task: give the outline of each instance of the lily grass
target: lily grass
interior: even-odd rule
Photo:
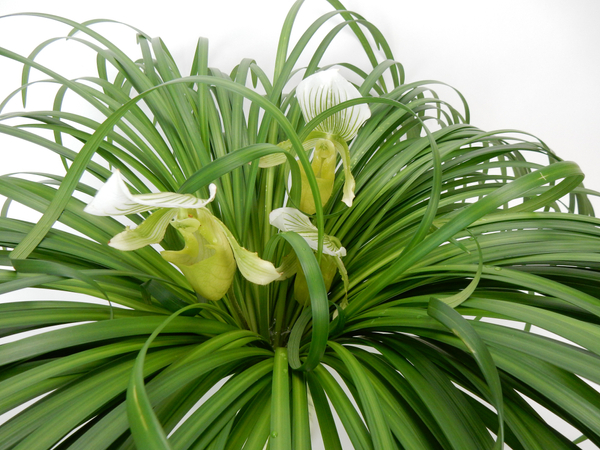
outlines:
[[[162,40],[138,32],[139,54],[128,55],[89,24],[43,14],[36,15],[72,27],[70,35],[96,55],[97,71],[84,79],[69,79],[35,59],[48,41],[26,56],[0,48],[0,56],[23,64],[23,82],[2,105],[0,131],[46,149],[67,166],[66,176],[43,174],[37,183],[16,175],[0,175],[0,194],[8,198],[0,218],[0,293],[36,287],[95,296],[101,303],[38,300],[0,304],[0,336],[41,332],[0,346],[0,414],[27,406],[0,427],[0,449],[263,449],[311,449],[311,435],[319,432],[325,449],[503,449],[574,449],[585,439],[600,446],[600,394],[585,381],[600,383],[599,227],[578,165],[561,159],[542,142],[518,131],[484,131],[471,124],[466,99],[454,106],[438,96],[434,82],[405,83],[404,71],[381,32],[362,17],[331,0],[332,11],[320,17],[292,44],[291,31],[302,0],[295,3],[283,25],[272,76],[246,58],[229,74],[208,66],[208,41],[199,39],[190,73],[182,73]],[[27,98],[32,67],[60,86],[50,110],[20,112],[4,109],[12,97]],[[331,41],[350,28],[371,67],[321,60]],[[541,405],[580,431],[581,437],[571,442],[523,398]],[[67,92],[76,94],[104,118],[100,122],[62,105]],[[42,214],[37,223],[8,217],[17,202]],[[305,67],[298,60],[321,29],[330,30]],[[119,187],[108,196],[115,211],[100,200],[117,178]],[[132,225],[126,229],[117,214],[125,214]],[[290,81],[300,72],[303,83]]]

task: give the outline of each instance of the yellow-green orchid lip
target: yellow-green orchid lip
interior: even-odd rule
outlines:
[[[296,95],[303,115],[306,122],[310,121],[323,112],[345,101],[362,97],[359,91],[339,73],[337,68],[318,72],[306,78],[299,83],[296,89]],[[347,108],[332,115],[319,124],[315,130],[329,134],[347,142],[354,138],[363,124],[371,115],[370,110],[367,104],[359,104]]]

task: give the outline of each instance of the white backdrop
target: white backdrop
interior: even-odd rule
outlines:
[[[562,158],[576,161],[587,173],[586,186],[600,191],[600,146],[595,134],[600,127],[600,86],[598,82],[600,70],[600,2],[591,0],[520,0],[489,1],[473,0],[425,0],[417,1],[371,0],[345,0],[346,7],[359,13],[379,27],[390,44],[397,60],[404,64],[408,82],[424,79],[446,81],[464,94],[471,108],[471,123],[485,130],[518,129],[532,133],[544,141]],[[104,0],[99,3],[76,0],[0,0],[0,15],[26,11],[51,13],[80,21],[96,18],[110,18],[136,26],[152,36],[161,36],[184,70],[189,68],[197,38],[201,36],[210,38],[211,51],[210,64],[228,73],[243,57],[253,58],[271,75],[279,31],[292,0],[224,0],[220,2],[174,0],[157,2],[149,1]],[[26,55],[42,40],[67,33],[68,28],[40,19],[12,17],[0,19],[0,46]],[[23,171],[60,171],[60,161],[16,140],[0,135],[0,173]],[[77,46],[58,43],[53,48],[73,65],[65,70],[69,76],[91,75],[85,68],[85,54],[79,56]],[[0,57],[0,100],[19,85],[20,73],[18,65]],[[325,0],[307,0],[300,13],[296,36],[313,20],[331,9]],[[356,40],[348,33],[339,40],[344,44],[325,56],[325,61],[355,60]],[[135,32],[116,35],[115,40],[135,50]],[[40,62],[47,62],[57,56],[50,51],[40,55]],[[98,30],[115,33],[116,28],[104,26]],[[576,432],[570,431],[568,437],[576,437]],[[583,443],[581,448],[596,448]],[[49,103],[38,105],[48,109]],[[34,100],[30,106],[38,106]]]
[[[586,186],[600,191],[600,175],[597,170],[600,160],[600,149],[594,136],[600,121],[600,84],[597,77],[600,72],[600,3],[595,0],[511,0],[502,1],[454,0],[397,1],[393,0],[345,0],[346,7],[358,12],[379,27],[390,43],[396,59],[404,64],[408,81],[432,79],[446,82],[464,93],[471,108],[471,123],[485,130],[509,128],[530,132],[544,141],[563,158],[576,161],[587,173]],[[134,25],[153,36],[161,36],[183,67],[189,66],[198,36],[209,37],[211,46],[211,65],[228,72],[241,58],[252,57],[270,74],[279,32],[292,0],[232,0],[219,2],[202,0],[138,1],[106,0],[99,2],[83,2],[76,0],[0,0],[0,14],[29,11],[47,12],[80,21],[95,18],[110,18]],[[41,19],[7,18],[0,21],[0,45],[26,54],[45,38],[64,34],[66,29]],[[19,142],[0,137],[1,173],[17,170],[33,170],[31,154],[20,150]],[[19,84],[20,76],[16,65],[0,58],[0,98]],[[298,32],[330,7],[325,0],[306,0],[300,14]],[[356,48],[352,36],[341,38],[350,54]],[[343,45],[330,61],[352,59],[353,55],[338,55],[344,52]],[[134,33],[129,33],[118,42],[127,42],[134,48]],[[74,63],[73,74],[77,77],[79,62],[77,58],[66,58]],[[35,156],[36,165],[43,163]]]

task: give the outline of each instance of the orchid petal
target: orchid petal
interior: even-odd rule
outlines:
[[[287,162],[287,157],[282,153],[274,153],[269,155],[261,157],[259,160],[259,168],[267,168],[272,167],[283,164]]]
[[[316,251],[318,250],[318,229],[310,222],[310,218],[295,208],[284,207],[272,211],[269,216],[270,224],[282,231],[292,231],[297,233],[302,236],[311,248]],[[323,253],[329,255],[342,257],[346,255],[346,249],[340,245],[338,240],[334,236],[325,235],[323,245]]]
[[[228,241],[236,261],[238,268],[243,276],[248,280],[253,283],[261,285],[266,285],[278,279],[282,275],[271,262],[261,259],[256,252],[251,252],[239,245],[234,236],[224,224],[213,216],[213,220],[219,225]]]
[[[132,195],[129,190],[119,171],[117,169],[107,181],[98,191],[95,197],[86,207],[84,211],[90,214],[104,216],[124,215],[138,213],[158,208],[202,208],[215,199],[216,191],[216,187],[213,183],[209,186],[210,196],[207,200],[200,199],[190,194],[184,194],[169,192],[164,192],[149,194],[144,194]]]
[[[350,164],[350,156],[349,149],[346,143],[334,140],[334,144],[337,151],[340,154],[345,178],[342,201],[349,207],[351,207],[355,196],[354,192],[355,186],[355,180],[352,174]]]
[[[259,168],[266,168],[275,166],[283,164],[287,162],[287,156],[283,153],[274,153],[261,157],[259,160]],[[291,141],[287,140],[286,141],[280,142],[277,146],[295,155],[295,152],[291,143]]]
[[[159,243],[163,240],[167,228],[177,213],[177,209],[162,209],[152,214],[134,229],[127,227],[126,230],[116,235],[109,241],[108,245],[114,248],[127,251],[139,249],[147,245]]]
[[[296,89],[296,94],[304,119],[308,122],[321,113],[345,101],[362,97],[359,91],[339,73],[337,69],[331,69],[324,71],[318,72],[306,78],[299,83]],[[354,138],[363,124],[371,115],[370,110],[367,104],[359,104],[345,109],[330,116],[318,125],[316,130],[339,137],[346,142]]]

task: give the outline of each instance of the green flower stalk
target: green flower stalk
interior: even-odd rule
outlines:
[[[216,184],[209,185],[210,198],[203,200],[189,194],[163,193],[131,195],[119,171],[116,171],[101,188],[84,211],[93,215],[109,216],[133,214],[153,210],[157,210],[133,230],[128,227],[110,240],[109,245],[120,250],[130,251],[161,242],[169,225],[173,226],[183,237],[185,245],[181,251],[161,251],[162,257],[179,268],[196,292],[206,299],[215,301],[221,299],[231,286],[237,267],[245,278],[254,283],[264,285],[273,281],[281,276],[270,261],[261,260],[258,255],[241,247],[227,227],[204,207],[216,197]]]

